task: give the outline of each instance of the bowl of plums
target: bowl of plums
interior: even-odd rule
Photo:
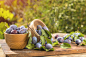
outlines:
[[[49,30],[45,24],[40,20],[38,19],[36,19],[32,21],[29,26],[29,30],[31,31],[32,37],[35,36],[36,36],[38,40],[36,41],[40,41],[40,35],[42,34],[41,29],[48,30],[49,32]]]
[[[10,27],[6,29],[5,33],[4,34],[4,35],[6,42],[10,48],[11,49],[21,49],[25,48],[25,45],[26,47],[28,40],[28,36],[27,38],[28,35],[27,28],[25,28],[25,26],[18,27],[15,25],[10,25]]]

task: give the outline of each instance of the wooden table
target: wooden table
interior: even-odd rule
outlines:
[[[3,54],[4,53],[3,57],[31,57],[31,56],[48,56],[48,57],[52,57],[53,56],[53,57],[57,57],[58,56],[58,57],[63,57],[66,56],[66,57],[70,57],[71,56],[71,57],[74,57],[74,56],[81,57],[82,56],[82,57],[86,57],[86,47],[82,47],[80,46],[78,47],[75,44],[74,45],[73,44],[71,49],[63,49],[59,47],[58,46],[53,48],[55,48],[55,51],[46,52],[46,51],[38,51],[38,50],[28,50],[28,49],[23,49],[23,50],[10,50],[10,48],[8,47],[8,45],[6,44],[5,40],[0,40],[0,42],[3,52],[2,51],[1,52]],[[56,33],[56,34],[53,34],[54,37],[57,34],[61,36],[66,35],[62,33]],[[73,54],[73,53],[80,53],[80,54]],[[65,54],[68,54],[68,55],[65,55]],[[63,56],[62,54],[64,54]],[[83,53],[81,54],[81,53]],[[86,36],[85,36],[86,37]]]

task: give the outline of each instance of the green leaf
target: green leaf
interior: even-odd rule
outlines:
[[[48,43],[52,44],[52,41],[46,37],[44,35],[44,37],[47,42]]]
[[[79,37],[75,35],[74,40],[75,42],[78,38],[79,40]]]
[[[43,46],[45,44],[45,40],[44,36],[40,36],[40,38]]]
[[[52,49],[46,49],[46,51],[54,51],[54,48],[50,48]]]
[[[51,40],[52,36],[51,33],[47,30],[45,30],[48,35],[50,38]]]
[[[46,50],[46,47],[45,46],[41,46],[40,50]]]
[[[39,48],[34,48],[34,50],[39,50]]]
[[[84,46],[86,45],[86,40],[85,38],[81,44],[79,45]]]
[[[85,46],[85,44],[83,43],[79,44],[82,46]]]
[[[67,43],[62,43],[60,46],[60,47],[65,49],[70,48],[71,48],[71,45]]]
[[[75,33],[73,32],[69,33],[71,34]]]
[[[71,34],[67,35],[64,39],[65,41],[70,35]]]
[[[33,44],[28,44],[26,47],[26,48],[31,49],[32,49],[36,46]]]
[[[42,33],[42,36],[48,37],[48,34],[44,31],[46,30],[41,29]]]
[[[83,41],[86,45],[86,37]]]
[[[81,32],[79,36],[78,34],[78,37],[84,37],[84,36]]]
[[[52,43],[52,47],[53,46],[59,45],[58,41],[54,41],[56,42]]]
[[[31,33],[29,35],[29,40],[27,45],[26,48],[31,49],[32,49],[36,46],[33,44],[32,45],[32,40]]]

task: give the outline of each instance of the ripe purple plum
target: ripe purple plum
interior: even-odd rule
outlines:
[[[61,36],[58,35],[55,35],[55,39],[56,39]]]
[[[32,43],[35,44],[37,43],[37,39],[34,35],[34,37],[32,37]]]
[[[37,30],[43,29],[42,28],[42,26],[41,25],[37,25]]]
[[[48,30],[49,32],[49,29],[45,26],[41,29]]]
[[[12,28],[8,28],[7,30],[6,28],[6,33],[9,33],[10,34],[12,30]]]
[[[11,29],[16,30],[17,28],[17,26],[15,25],[11,25],[10,28],[13,28]]]
[[[37,30],[37,32],[39,35],[43,35],[42,34],[41,30]]]
[[[67,43],[71,44],[71,40],[67,39],[63,41],[65,42],[63,43]]]
[[[78,39],[74,42],[78,45],[82,42],[80,41],[82,40]]]
[[[26,26],[21,26],[20,29],[24,29],[25,27]]]
[[[25,29],[20,29],[19,32],[19,34],[23,34],[27,32],[28,31],[24,28]]]
[[[79,38],[82,42],[85,38],[83,37],[79,37]]]
[[[61,37],[58,37],[57,40],[59,43],[63,43],[64,41],[65,40]]]
[[[41,48],[42,45],[40,43],[36,43],[36,47],[39,48]]]
[[[47,43],[45,47],[48,49],[50,49],[54,47],[52,45],[48,43],[48,45]]]

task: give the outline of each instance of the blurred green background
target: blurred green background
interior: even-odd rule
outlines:
[[[14,24],[18,26],[25,25],[23,26],[27,27],[27,23],[29,24],[32,20],[37,19],[39,19],[43,21],[49,29],[51,33],[69,33],[73,31],[77,31],[77,30],[83,33],[84,34],[86,34],[86,0],[0,0],[0,39],[3,39],[4,37],[4,35],[3,35],[7,27],[8,29],[9,25]]]

